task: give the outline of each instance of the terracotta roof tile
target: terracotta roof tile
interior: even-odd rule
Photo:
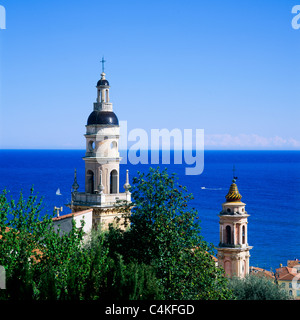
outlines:
[[[54,221],[58,221],[64,219],[82,215],[89,212],[93,210],[94,209],[87,209],[87,210],[76,212],[71,213],[57,217],[51,219]]]
[[[274,279],[275,277],[274,273],[270,271],[257,267],[250,266],[250,273],[258,276],[265,276],[265,277],[270,279]]]
[[[278,280],[283,281],[292,281],[297,275],[299,276],[296,269],[294,268],[286,267],[282,267],[277,269],[276,270],[276,276]]]
[[[292,268],[293,267],[299,265],[300,265],[300,261],[297,259],[295,260],[288,260],[287,262],[287,266]]]

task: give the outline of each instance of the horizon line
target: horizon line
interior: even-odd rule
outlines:
[[[176,149],[140,149],[141,152],[142,151],[172,151],[183,151],[181,152],[188,151],[300,151],[300,149],[212,149],[208,148],[210,149],[203,149],[205,150],[197,149],[188,149],[184,150]],[[56,151],[86,151],[86,149],[82,148],[0,148],[0,151],[9,151],[7,150],[16,151],[39,151],[37,150],[46,151],[51,151],[49,150]],[[130,151],[130,149],[119,149],[119,151]],[[139,151],[139,150],[133,150],[135,151]]]

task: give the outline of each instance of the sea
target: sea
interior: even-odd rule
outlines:
[[[171,155],[171,164],[163,164],[161,160],[158,165],[144,164],[120,164],[120,192],[123,192],[126,170],[129,169],[130,180],[140,172],[148,172],[150,166],[154,167],[167,168],[169,174],[176,173],[179,184],[186,186],[189,192],[194,195],[194,200],[190,201],[190,206],[197,209],[200,220],[201,233],[205,241],[217,246],[219,242],[219,215],[226,195],[232,182],[233,175],[238,177],[237,184],[247,211],[250,215],[248,219],[248,244],[253,247],[250,252],[250,265],[274,271],[282,264],[286,266],[287,260],[300,259],[300,151],[218,151],[206,150],[204,154],[204,171],[199,175],[186,175],[185,169],[192,165],[184,164],[175,164]],[[74,169],[77,168],[77,177],[80,191],[84,191],[84,150],[0,150],[0,190],[5,189],[9,191],[9,198],[18,199],[21,191],[27,197],[32,186],[39,197],[43,197],[43,213],[53,212],[54,206],[63,208],[62,215],[71,212],[65,205],[71,201],[71,189],[74,179]],[[56,195],[59,188],[60,194]]]

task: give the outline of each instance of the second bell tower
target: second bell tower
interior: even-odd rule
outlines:
[[[242,197],[238,190],[236,183],[236,177],[235,177],[226,196],[226,202],[222,204],[222,210],[219,215],[220,219],[220,242],[217,251],[218,264],[224,268],[226,275],[230,277],[235,276],[242,278],[249,274],[249,260],[250,256],[249,251],[252,247],[248,246],[248,218],[249,216],[245,210],[245,203],[241,202]]]

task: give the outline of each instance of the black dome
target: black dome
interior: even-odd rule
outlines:
[[[109,86],[109,82],[105,79],[100,79],[97,83],[97,87],[100,86]]]
[[[93,111],[90,115],[87,122],[87,125],[96,125],[94,124],[103,125],[119,125],[118,119],[115,113],[111,111]]]

